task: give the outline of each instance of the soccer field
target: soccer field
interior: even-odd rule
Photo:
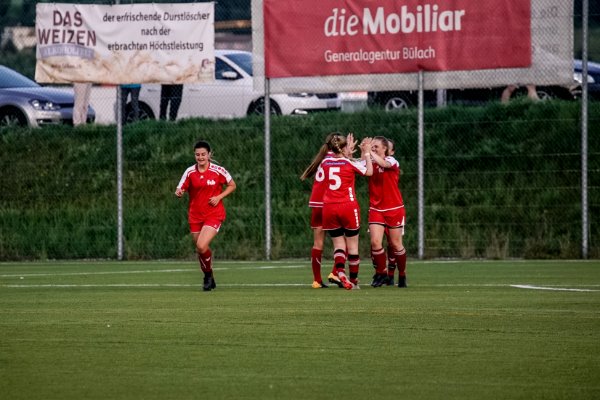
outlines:
[[[215,262],[216,291],[201,292],[202,275],[195,262],[86,262],[0,263],[0,398],[5,399],[395,399],[594,399],[600,392],[600,261],[480,261],[428,262],[408,261],[408,289],[369,287],[372,267],[363,262],[361,290],[348,291],[335,287],[313,290],[309,261],[274,262]]]

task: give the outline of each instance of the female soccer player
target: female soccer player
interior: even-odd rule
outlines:
[[[378,136],[372,139],[371,156],[375,164],[372,175],[369,179],[369,197],[370,201],[369,216],[369,229],[371,241],[371,253],[376,269],[376,274],[372,283],[372,287],[379,287],[389,279],[386,270],[386,257],[383,245],[383,239],[386,229],[388,230],[388,238],[399,273],[398,287],[406,287],[406,252],[402,243],[402,237],[404,232],[405,212],[402,196],[398,186],[400,171],[398,161],[389,154],[390,145],[386,137]]]
[[[316,289],[329,287],[322,281],[321,273],[322,255],[324,245],[325,233],[322,227],[322,219],[323,197],[326,187],[325,176],[323,170],[318,163],[313,160],[313,164],[318,166],[316,170],[308,166],[299,179],[304,180],[314,176],[313,184],[311,194],[309,201],[309,207],[311,210],[311,220],[310,224],[313,231],[313,246],[311,250],[311,265],[313,276],[313,280],[312,287]],[[331,133],[327,137],[324,144],[314,158],[322,161],[325,156],[332,156],[334,155],[328,148],[327,144],[335,134]],[[351,158],[356,143],[351,132],[347,137],[346,156]],[[329,281],[336,284],[340,287],[344,286],[335,273],[335,267],[328,277]]]
[[[217,234],[226,216],[225,209],[222,200],[235,190],[236,185],[228,171],[224,168],[211,162],[212,153],[210,145],[204,141],[200,141],[195,144],[194,149],[196,164],[190,167],[184,172],[175,192],[176,197],[182,197],[185,191],[189,192],[189,199],[188,220],[192,237],[195,244],[201,269],[204,273],[203,290],[208,292],[216,287],[212,266],[212,253],[209,245]]]
[[[348,142],[344,135],[334,134],[329,137],[327,143],[327,149],[330,153],[321,151],[306,170],[310,172],[321,168],[323,172],[323,177],[326,187],[323,196],[323,205],[322,214],[323,230],[328,232],[332,239],[334,250],[334,266],[336,274],[346,289],[350,290],[358,287],[359,255],[358,237],[360,225],[360,209],[356,198],[355,183],[355,174],[370,176],[374,170],[370,156],[371,138],[365,138],[360,145],[362,159],[365,160],[365,166],[346,157]],[[346,276],[345,269],[346,257],[349,261],[350,279]]]

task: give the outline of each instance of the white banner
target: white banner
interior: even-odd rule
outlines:
[[[573,0],[531,0],[531,66],[524,68],[507,68],[472,70],[424,71],[424,90],[487,87],[497,87],[513,84],[558,85],[568,85],[573,83]],[[342,74],[329,76],[299,76],[270,79],[270,93],[321,92],[379,91],[384,90],[417,90],[417,73],[405,73]],[[292,17],[285,21],[264,19],[264,0],[252,0],[253,49],[254,53],[254,86],[256,90],[264,90],[265,58],[268,58],[270,49],[265,48],[265,24],[296,24],[298,20]],[[306,33],[313,40],[307,44],[294,42],[292,46],[308,46],[311,50],[315,41],[331,41],[326,28],[331,26],[331,19],[317,20],[315,32]],[[333,8],[338,7],[337,24],[350,23],[351,16],[346,13],[342,19],[339,3],[348,3],[341,0],[323,2],[323,7]],[[392,4],[405,4],[401,1],[373,0],[368,3],[374,11],[377,7],[393,10]],[[286,35],[281,35],[272,40],[271,46],[286,46]],[[452,0],[446,4],[484,4],[479,0]],[[486,18],[505,18],[504,11],[500,9]],[[497,51],[491,44],[489,50],[490,57],[497,56]],[[421,47],[428,48],[427,35]],[[465,16],[462,26],[467,29],[468,22]],[[304,4],[303,0],[287,0],[296,3]],[[515,43],[519,43],[522,38],[514,37]],[[465,48],[470,43],[464,43]]]
[[[209,3],[102,5],[63,4],[57,3],[37,3],[36,10],[37,61],[35,77],[38,82],[47,83],[87,82],[107,84],[146,83],[194,83],[214,80],[214,2]]]

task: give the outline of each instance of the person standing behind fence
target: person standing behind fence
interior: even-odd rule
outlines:
[[[141,88],[141,84],[120,84],[121,94],[121,109],[122,123],[124,124],[128,122],[134,122],[139,120],[139,97]],[[129,95],[131,95],[131,102],[133,114],[130,121],[128,121],[127,108],[126,106]]]
[[[92,83],[75,82],[73,85],[74,95],[73,120],[73,125],[78,126],[86,123],[91,92]]]
[[[321,274],[322,258],[325,236],[322,224],[323,197],[326,188],[326,184],[324,172],[320,165],[320,161],[327,156],[333,157],[334,153],[329,150],[327,144],[335,134],[331,133],[327,137],[324,144],[319,151],[315,158],[318,162],[313,161],[301,175],[300,179],[303,180],[314,176],[309,205],[311,212],[311,217],[310,224],[313,231],[313,246],[311,250],[311,265],[313,276],[313,282],[312,287],[316,289],[329,287],[323,283]],[[346,156],[351,157],[356,143],[351,133],[347,137]],[[340,287],[344,287],[342,283],[335,273],[335,267],[328,276],[329,282],[334,283]]]
[[[189,200],[188,219],[190,230],[196,249],[201,270],[204,272],[203,291],[210,291],[216,287],[212,266],[212,252],[210,248],[210,244],[217,234],[226,217],[226,212],[222,200],[236,189],[236,184],[226,169],[212,162],[212,153],[210,145],[205,141],[198,141],[194,147],[194,153],[196,164],[186,169],[175,191],[176,197],[182,197],[185,192],[189,192]]]
[[[406,252],[402,242],[405,220],[405,210],[402,196],[398,185],[400,172],[399,164],[395,158],[389,155],[389,145],[386,137],[378,136],[372,139],[371,156],[374,162],[373,173],[369,180],[369,229],[371,241],[371,255],[376,267],[376,273],[372,283],[372,287],[378,287],[386,283],[389,278],[386,269],[386,255],[383,246],[383,238],[387,227],[389,241],[399,273],[398,287],[406,287]]]
[[[310,167],[316,169],[319,165],[323,170],[326,187],[323,197],[323,230],[327,231],[332,239],[334,250],[334,262],[335,274],[347,290],[358,289],[358,277],[360,260],[359,251],[360,211],[355,189],[355,173],[364,176],[371,176],[373,168],[370,156],[371,138],[365,138],[361,143],[361,156],[365,164],[351,160],[344,155],[348,144],[347,138],[340,134],[333,134],[326,144],[332,155],[324,155],[324,159],[315,158]],[[345,272],[346,258],[348,262],[350,275],[349,279]]]
[[[179,108],[181,104],[183,91],[183,84],[162,84],[161,87],[161,94],[159,116],[161,120],[167,120],[167,107],[169,110],[169,120],[174,121],[176,120]]]

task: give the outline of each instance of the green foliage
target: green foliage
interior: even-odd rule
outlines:
[[[579,104],[564,102],[533,103],[523,100],[506,105],[494,104],[481,108],[453,107],[427,110],[425,122],[425,252],[426,257],[546,258],[578,258],[581,247],[581,173]],[[117,221],[116,138],[115,127],[91,125],[78,128],[58,127],[6,130],[0,133],[0,260],[37,259],[111,258],[116,256]],[[265,253],[265,199],[263,118],[255,117],[236,120],[210,120],[190,119],[176,123],[147,121],[123,127],[124,162],[123,176],[125,256],[129,259],[192,258],[193,250],[187,227],[187,198],[178,199],[172,194],[184,170],[193,163],[193,144],[199,139],[208,140],[214,148],[214,159],[228,169],[239,187],[225,202],[228,217],[213,245],[221,259],[261,259]],[[359,137],[381,135],[394,139],[402,171],[401,186],[407,210],[407,228],[404,242],[411,256],[417,253],[417,134],[416,111],[393,113],[369,111],[351,114],[341,113],[314,114],[302,117],[273,117],[271,134],[272,258],[306,257],[312,244],[307,203],[312,183],[300,181],[299,176],[313,158],[329,131],[353,132]],[[594,216],[600,212],[600,104],[590,103],[589,160],[590,256],[599,257],[600,226]],[[363,258],[370,254],[366,227],[368,203],[367,179],[356,179],[364,229],[361,242]]]
[[[200,291],[202,276],[197,262],[66,262],[0,264],[0,347],[0,392],[4,399],[116,400],[127,399],[323,399],[332,400],[379,399],[590,399],[597,398],[600,374],[599,359],[600,261],[563,262],[408,262],[409,289],[386,287],[374,289],[363,283],[361,291],[346,291],[338,288],[310,289],[311,273],[309,262],[237,263],[218,261],[214,264],[217,289],[207,294]],[[361,267],[361,277],[367,282],[372,270],[368,262]],[[509,285],[526,284],[553,290],[525,290]]]

